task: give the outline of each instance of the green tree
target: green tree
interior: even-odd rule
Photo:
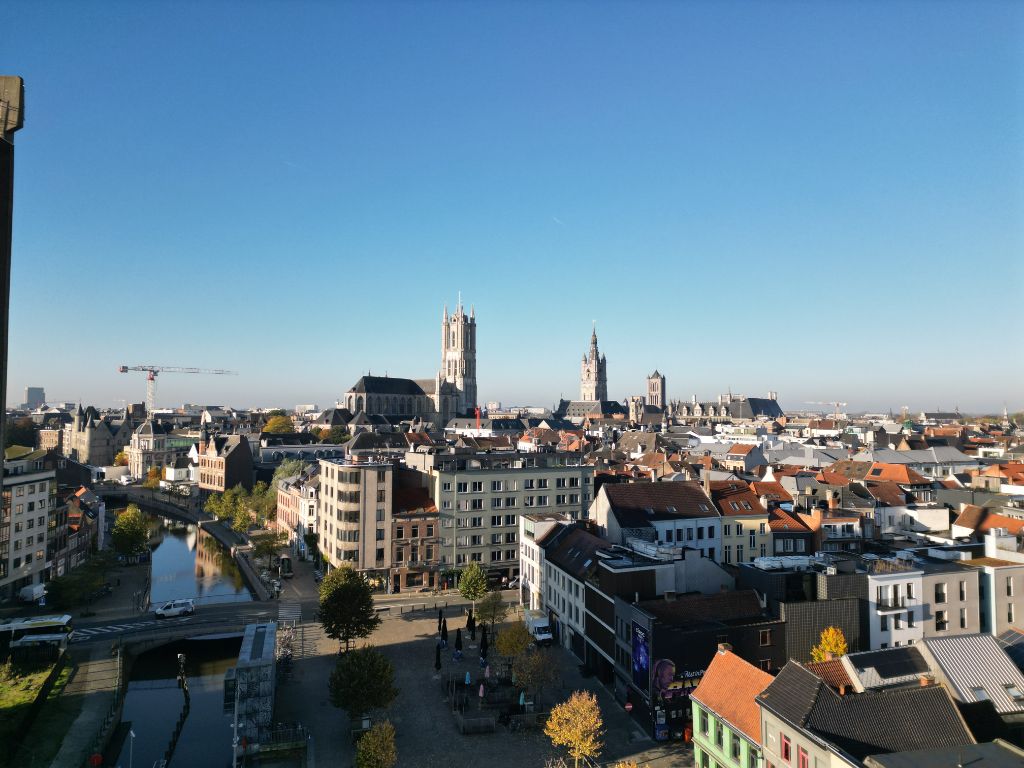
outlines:
[[[376,724],[357,741],[355,764],[357,768],[393,768],[397,763],[397,751],[395,743],[395,733],[393,725],[388,720]]]
[[[327,430],[320,431],[320,439],[322,443],[338,445],[347,442],[350,438],[350,434],[347,428],[340,425],[336,425]]]
[[[293,423],[290,418],[284,415],[275,415],[268,419],[262,431],[266,433],[278,433],[276,434],[292,433],[295,431]]]
[[[280,480],[297,475],[301,473],[305,465],[303,461],[299,459],[285,459],[278,467],[275,471],[270,486],[276,493]]]
[[[459,591],[463,598],[470,601],[475,609],[476,601],[484,597],[488,592],[488,585],[486,573],[480,565],[474,561],[462,572],[459,582]]]
[[[253,553],[256,559],[263,559],[270,558],[288,543],[288,534],[284,532],[269,532],[264,534],[254,535],[250,538],[253,545]]]
[[[534,641],[524,622],[515,622],[499,632],[494,644],[496,651],[502,656],[513,659],[526,652]]]
[[[145,518],[137,505],[129,504],[127,508],[118,515],[112,533],[112,541],[115,549],[118,553],[128,555],[135,554],[144,548],[148,537],[148,530]]]
[[[373,646],[365,646],[346,653],[339,657],[334,670],[331,674],[328,683],[332,704],[347,711],[353,720],[375,709],[383,709],[389,706],[398,695],[398,691],[394,684],[394,669],[391,661]]]
[[[232,529],[237,532],[242,533],[247,531],[252,522],[251,513],[247,506],[243,504],[239,504],[235,506],[232,517]]]
[[[487,592],[475,610],[480,620],[489,624],[492,632],[495,624],[500,623],[504,620],[508,612],[508,605],[503,600],[500,592],[497,591]]]
[[[543,730],[551,740],[553,745],[566,747],[577,768],[583,759],[596,759],[600,754],[603,747],[603,722],[596,697],[592,692],[575,691],[568,700],[553,708]]]
[[[13,445],[29,448],[34,448],[36,444],[36,426],[32,419],[27,417],[16,419],[9,419],[6,424],[4,435],[5,449]]]
[[[830,626],[821,631],[819,643],[811,649],[811,657],[813,662],[819,662],[842,657],[848,653],[848,645],[843,632],[839,627]]]
[[[319,607],[318,618],[328,636],[343,642],[343,648],[347,651],[352,640],[369,636],[380,624],[381,620],[374,607],[372,594],[369,586],[364,577],[349,566],[343,566],[329,572],[321,582],[319,589]]]

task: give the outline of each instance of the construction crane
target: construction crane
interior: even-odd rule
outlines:
[[[118,370],[121,374],[131,371],[147,372],[147,383],[146,404],[147,414],[151,414],[155,406],[156,386],[157,375],[165,372],[199,374],[238,375],[238,372],[219,369],[206,369],[187,367],[148,365],[141,365],[131,366],[121,365]]]
[[[831,402],[813,401],[805,401],[805,404],[826,405],[833,406],[834,408],[833,418],[838,421],[841,415],[840,408],[849,405],[845,402],[829,401]]]

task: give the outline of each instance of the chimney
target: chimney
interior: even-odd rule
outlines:
[[[838,688],[838,694],[841,696],[845,696],[847,687],[845,684],[841,684]]]
[[[717,647],[717,652],[722,653],[731,652],[732,648],[731,644],[727,643],[719,643]]]
[[[704,468],[702,474],[703,488],[705,493],[710,500],[711,493],[710,482],[710,475],[712,463],[712,458],[708,455],[703,458],[703,466]]]
[[[920,687],[929,687],[934,685],[935,681],[933,676],[929,674],[922,674],[919,678],[919,683]]]

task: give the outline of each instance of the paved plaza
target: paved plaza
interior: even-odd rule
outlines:
[[[499,723],[494,734],[460,735],[441,684],[451,672],[462,679],[468,670],[475,681],[480,673],[477,648],[467,640],[462,662],[452,662],[450,649],[443,653],[440,677],[434,670],[437,614],[431,610],[387,618],[370,640],[394,661],[399,695],[389,712],[396,729],[399,763],[402,768],[534,768],[542,768],[548,759],[559,755],[541,729],[511,732]],[[350,742],[347,715],[329,704],[327,681],[336,659],[337,642],[325,637],[317,624],[304,625],[304,650],[299,652],[292,680],[283,682],[278,691],[276,718],[282,721],[298,721],[309,727],[313,736],[316,768],[353,765],[354,750]],[[579,688],[596,692],[606,726],[605,747],[599,764],[612,766],[618,760],[630,758],[654,768],[692,766],[692,750],[678,742],[655,743],[594,678],[582,678],[576,658],[563,649],[553,648],[552,653],[559,662],[559,680],[542,695],[540,703],[545,710]],[[450,607],[447,613],[450,646],[454,641],[456,629],[466,627],[462,608]]]

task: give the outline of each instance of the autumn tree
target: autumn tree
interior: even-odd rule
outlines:
[[[291,419],[285,415],[275,415],[270,417],[263,427],[262,431],[266,433],[274,433],[278,434],[293,433],[295,430],[294,425]]]
[[[510,659],[514,659],[526,651],[533,642],[533,638],[525,624],[520,622],[516,622],[500,631],[495,641],[494,647],[500,655]]]
[[[355,762],[356,768],[393,768],[397,763],[397,751],[395,743],[395,733],[393,725],[387,720],[376,724],[357,741]]]
[[[351,567],[346,565],[329,572],[320,583],[318,618],[328,636],[341,641],[346,652],[352,640],[369,636],[380,624],[381,620],[375,609],[370,588],[364,577]]]
[[[568,700],[553,707],[543,731],[551,740],[553,745],[566,747],[577,768],[583,759],[595,759],[600,755],[603,745],[602,738],[604,734],[602,717],[595,694],[583,691],[575,691]]]
[[[145,518],[138,506],[130,503],[127,508],[117,516],[112,533],[112,542],[115,549],[118,553],[126,555],[136,554],[143,549],[148,538],[148,529]]]
[[[394,668],[390,660],[374,647],[366,646],[351,651],[339,657],[336,666],[329,679],[328,684],[332,704],[347,711],[353,720],[375,709],[383,709],[389,706],[399,693],[394,684]]]
[[[840,658],[848,653],[848,645],[843,632],[839,627],[829,626],[821,632],[819,644],[811,649],[811,657],[813,662],[819,662],[827,660]]]
[[[536,696],[547,686],[554,683],[558,667],[549,650],[537,649],[519,655],[513,660],[512,671],[516,687]]]
[[[327,430],[321,430],[319,437],[322,443],[335,445],[344,443],[348,441],[350,437],[350,433],[346,427],[340,425],[336,425]]]
[[[114,459],[113,466],[127,466],[129,462],[128,456],[126,452],[122,450],[117,453]]]
[[[149,489],[156,489],[160,487],[161,473],[160,469],[157,467],[152,467],[147,470],[145,479],[142,484],[143,487]]]
[[[488,591],[488,585],[486,573],[480,565],[474,561],[469,564],[462,572],[459,582],[459,591],[463,598],[470,601],[475,609],[475,603],[486,595]]]
[[[487,592],[476,608],[476,612],[480,620],[488,624],[492,632],[496,623],[500,624],[506,618],[508,611],[508,604],[504,602],[501,593],[497,591]]]

